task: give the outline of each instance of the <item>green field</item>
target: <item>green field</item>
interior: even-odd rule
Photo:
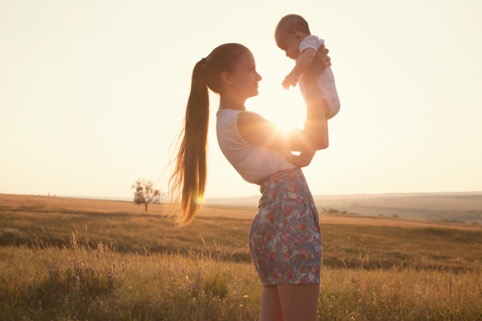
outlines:
[[[261,288],[250,259],[247,243],[250,221],[236,209],[205,208],[192,225],[184,228],[175,228],[162,206],[153,206],[147,213],[130,203],[56,198],[0,195],[0,320],[256,320]],[[321,216],[324,252],[319,313],[319,320],[482,320],[482,228],[468,225],[421,224],[402,220],[375,220],[325,217]]]

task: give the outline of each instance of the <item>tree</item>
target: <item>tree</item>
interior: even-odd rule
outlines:
[[[132,186],[133,191],[134,195],[134,203],[139,205],[143,204],[147,213],[149,204],[161,204],[161,199],[165,195],[159,190],[154,188],[152,182],[141,179],[138,179]]]

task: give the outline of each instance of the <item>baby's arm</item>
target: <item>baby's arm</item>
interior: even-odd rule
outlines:
[[[300,75],[304,73],[311,65],[313,61],[316,54],[315,50],[311,48],[307,48],[299,56],[295,65],[289,74],[285,78],[282,84],[285,89],[289,89],[290,84],[293,88],[298,82]]]

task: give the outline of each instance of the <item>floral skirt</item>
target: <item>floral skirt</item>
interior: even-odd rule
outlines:
[[[255,267],[263,285],[304,284],[315,284],[320,282],[321,254],[321,237],[318,213],[303,173],[299,168],[277,172],[264,180],[261,185],[262,196],[260,200],[257,213],[254,218],[249,236],[249,244]]]

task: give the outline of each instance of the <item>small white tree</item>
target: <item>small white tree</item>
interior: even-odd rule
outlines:
[[[160,204],[162,199],[165,195],[159,190],[154,188],[152,182],[141,179],[138,179],[132,186],[133,191],[134,195],[134,203],[139,205],[143,204],[147,213],[149,204]]]

